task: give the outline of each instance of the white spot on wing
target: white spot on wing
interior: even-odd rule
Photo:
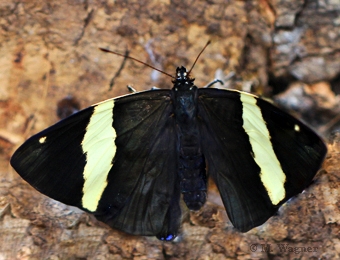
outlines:
[[[45,143],[47,137],[45,136],[46,137],[42,137],[39,139],[39,143],[41,143],[41,144]]]
[[[286,176],[283,171],[273,149],[270,135],[260,109],[256,104],[256,100],[255,96],[244,93],[240,93],[243,107],[243,127],[248,135],[253,152],[255,161],[261,170],[260,177],[262,182],[268,193],[270,199],[274,206],[284,199],[285,195],[285,191],[284,184],[286,180]]]
[[[297,132],[301,131],[300,130],[299,124],[298,126],[297,123],[294,127],[294,130]]]
[[[85,180],[83,188],[82,206],[92,212],[96,211],[100,199],[104,190],[107,185],[107,177],[112,165],[112,161],[116,152],[115,140],[116,136],[116,132],[112,125],[113,121],[113,114],[114,100],[112,99],[94,105],[94,111],[87,126],[85,135],[81,144],[87,159],[83,174],[84,180]]]

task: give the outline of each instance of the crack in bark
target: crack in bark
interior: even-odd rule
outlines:
[[[83,37],[85,32],[86,28],[90,22],[92,18],[94,11],[92,8],[91,10],[88,14],[86,18],[84,19],[84,23],[82,31],[78,38],[76,38],[74,44],[73,44],[74,46],[78,45],[78,44]]]
[[[294,27],[298,27],[298,21],[300,17],[301,17],[303,12],[306,8],[308,4],[308,0],[305,0],[301,7],[301,9],[295,14],[294,25],[293,27],[296,28]]]

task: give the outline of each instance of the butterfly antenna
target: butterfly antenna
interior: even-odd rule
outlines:
[[[101,51],[111,53],[125,58],[133,60],[142,64],[151,68],[168,76],[172,78],[176,78],[171,75],[165,72],[150,65],[135,58],[131,57],[130,56],[121,54],[107,49],[101,48],[99,48]]]
[[[188,73],[189,76],[191,72],[194,67],[200,56],[206,48],[211,42],[210,39],[206,44],[205,46],[198,55],[196,59]]]

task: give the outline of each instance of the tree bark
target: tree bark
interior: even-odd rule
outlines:
[[[296,82],[310,83],[326,82],[321,89],[304,86],[304,90],[318,106],[307,110],[314,115],[312,123],[315,129],[320,128],[339,112],[337,99],[327,83],[339,84],[340,66],[340,2],[333,0],[256,0],[240,1],[211,0],[207,1],[185,0],[111,0],[101,1],[97,0],[13,1],[0,0],[0,244],[0,259],[222,259],[288,259],[296,257],[302,259],[340,259],[339,165],[340,139],[336,134],[329,146],[330,150],[323,167],[312,185],[301,194],[287,203],[267,223],[244,234],[235,230],[230,223],[215,186],[211,184],[206,205],[198,212],[185,212],[180,236],[175,242],[167,243],[152,237],[131,236],[109,228],[82,211],[47,198],[36,191],[22,180],[9,165],[10,156],[19,145],[30,136],[57,122],[57,103],[68,96],[76,97],[82,109],[102,100],[129,93],[126,85],[133,85],[139,92],[153,87],[172,88],[171,79],[135,62],[118,57],[99,51],[99,46],[123,53],[128,49],[131,56],[174,75],[177,66],[190,67],[207,41],[211,38],[212,44],[204,52],[193,70],[196,85],[201,87],[213,80],[219,68],[226,74],[233,71],[236,75],[228,84],[232,87],[248,90],[271,97]],[[333,104],[317,98],[325,89],[329,89],[325,97],[328,101],[333,98]],[[297,109],[297,116],[306,116]],[[113,84],[111,91],[109,85],[112,80]]]

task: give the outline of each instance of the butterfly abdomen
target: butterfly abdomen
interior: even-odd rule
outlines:
[[[174,116],[175,116],[177,140],[178,158],[178,175],[180,182],[181,191],[183,195],[183,199],[190,210],[198,210],[202,207],[206,200],[207,183],[206,178],[205,162],[201,149],[199,129],[197,119],[197,88],[193,85],[190,90],[179,87],[178,90],[173,91]]]

